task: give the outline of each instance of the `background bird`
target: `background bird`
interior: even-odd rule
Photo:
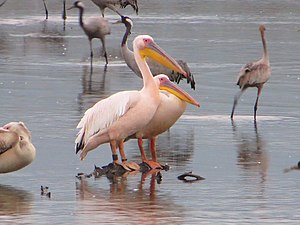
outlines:
[[[258,91],[257,92],[257,96],[256,101],[254,107],[254,120],[256,120],[256,115],[259,97],[264,84],[267,82],[271,75],[271,70],[267,48],[266,43],[265,36],[264,34],[266,29],[264,25],[260,25],[259,28],[261,35],[263,47],[263,55],[261,59],[255,62],[249,63],[242,67],[239,73],[239,75],[237,83],[239,86],[241,90],[237,93],[234,99],[234,102],[231,115],[231,119],[233,119],[234,113],[235,108],[240,97],[245,90],[249,87],[257,87]]]
[[[110,34],[111,30],[109,25],[108,20],[100,16],[90,17],[84,20],[83,21],[83,16],[84,10],[85,8],[83,3],[79,1],[75,1],[73,5],[73,6],[68,9],[69,10],[73,8],[78,8],[79,10],[79,23],[85,33],[88,37],[90,48],[91,66],[91,70],[92,72],[93,54],[92,43],[92,39],[97,38],[101,40],[105,59],[106,60],[105,69],[106,70],[108,62],[107,54],[106,50],[105,41],[105,36]]]
[[[137,75],[142,78],[141,73],[135,61],[133,52],[128,48],[127,43],[128,37],[131,33],[131,30],[133,26],[133,22],[132,21],[129,17],[125,16],[121,16],[121,19],[114,23],[122,23],[125,25],[126,29],[121,44],[121,51],[124,59],[129,68]],[[163,65],[160,64],[149,58],[147,58],[147,64],[148,64],[153,75],[164,74],[168,76],[171,81],[175,81],[178,83],[182,78],[186,78],[183,75],[168,68]],[[195,89],[195,83],[194,78],[187,64],[187,63],[182,60],[176,60],[177,62],[186,73],[187,75],[186,80],[187,78],[187,83],[190,83],[192,89]]]
[[[122,8],[124,8],[128,5],[130,5],[135,11],[137,15],[138,13],[138,7],[137,0],[92,0],[93,3],[97,5],[100,9],[103,17],[104,17],[104,12],[105,8],[108,8],[112,10],[118,14],[121,15],[117,9],[116,10],[115,6],[118,5]]]
[[[15,171],[21,169],[26,166],[30,164],[35,158],[36,154],[36,150],[31,141],[31,134],[30,132],[23,122],[11,122],[0,128],[0,173],[6,173]]]
[[[83,117],[77,126],[80,130],[75,141],[75,145],[76,153],[81,150],[80,158],[84,159],[89,151],[104,143],[110,143],[112,154],[113,162],[118,163],[117,149],[127,137],[135,133],[140,130],[148,124],[155,113],[160,103],[160,97],[158,85],[155,81],[145,60],[145,57],[150,57],[170,67],[175,70],[185,74],[181,67],[158,46],[150,36],[146,35],[141,35],[136,37],[133,43],[134,55],[143,77],[143,88],[139,91],[125,91],[116,93],[109,97],[98,102],[92,107],[86,111]]]

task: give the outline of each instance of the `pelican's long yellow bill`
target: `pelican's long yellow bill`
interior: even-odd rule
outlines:
[[[168,80],[167,82],[161,83],[159,89],[162,90],[168,91],[168,92],[173,94],[179,98],[180,99],[186,102],[194,105],[198,107],[200,107],[200,104],[191,96],[186,92]]]
[[[187,77],[187,74],[186,73],[176,61],[171,57],[162,49],[154,42],[152,42],[148,44],[147,47],[142,50],[140,50],[140,53],[143,59],[146,56],[167,67],[170,68],[170,69],[182,74],[186,77]]]

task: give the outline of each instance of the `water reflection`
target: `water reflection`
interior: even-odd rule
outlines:
[[[194,130],[192,126],[183,126],[185,127],[177,126],[173,126],[172,128],[159,136],[157,140],[157,151],[158,161],[163,164],[167,163],[171,166],[184,166],[191,161],[194,153]],[[147,141],[145,141],[146,146],[145,146],[146,152],[147,156],[151,158],[150,153],[150,143]],[[132,158],[137,161],[141,158]],[[130,141],[136,141],[135,139]]]
[[[80,202],[80,217],[89,217],[92,212],[93,216],[93,222],[97,224],[97,215],[99,215],[99,221],[111,222],[124,221],[131,224],[164,224],[163,219],[168,217],[168,223],[176,224],[177,217],[182,211],[181,207],[175,204],[170,196],[159,196],[156,189],[158,184],[157,179],[157,175],[158,171],[153,170],[146,174],[141,174],[141,179],[137,182],[131,182],[138,177],[136,176],[123,176],[110,180],[109,189],[98,187],[96,182],[90,183],[85,179],[79,180],[76,184],[77,198]],[[150,180],[149,188],[146,184],[149,178]]]
[[[67,45],[65,37],[64,38],[65,32],[55,23],[51,23],[47,20],[45,20],[40,23],[39,29],[36,32],[24,34],[23,37],[23,41],[24,55],[28,54],[33,54],[32,50],[36,50],[40,52],[34,54],[44,55],[48,55],[48,54],[53,52],[53,50],[58,50],[58,52],[55,52],[60,55],[64,55],[67,49]]]
[[[194,150],[194,130],[192,126],[185,125],[184,127],[178,126],[179,127],[174,127],[169,130],[159,137],[158,141],[158,154],[161,155],[162,159],[169,163],[171,163],[177,166],[183,166],[190,162],[193,156]],[[161,152],[159,149],[162,149]]]
[[[82,85],[82,92],[78,94],[78,105],[80,114],[84,113],[86,109],[90,107],[100,100],[101,96],[105,95],[106,91],[106,75],[107,71],[106,70],[98,71],[95,72],[91,71],[89,66],[85,65],[83,65],[82,77],[81,81]]]
[[[237,163],[240,167],[242,169],[247,173],[248,171],[257,173],[260,175],[261,183],[265,182],[267,177],[267,173],[269,162],[268,154],[265,149],[265,142],[259,133],[256,122],[254,122],[254,136],[250,133],[246,133],[238,132],[237,126],[232,121],[232,127],[236,140],[238,140],[238,150]]]
[[[5,216],[10,215],[26,215],[31,214],[31,208],[33,200],[33,196],[28,192],[24,190],[20,189],[7,185],[0,185],[0,216],[5,215]]]

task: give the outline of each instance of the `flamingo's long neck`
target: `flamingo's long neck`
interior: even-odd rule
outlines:
[[[80,7],[79,8],[79,23],[82,28],[84,28],[83,17],[84,8]]]
[[[269,58],[267,48],[266,42],[264,34],[264,31],[261,31],[261,35],[263,47],[263,58],[265,61],[269,61]]]
[[[159,90],[156,84],[152,74],[149,67],[146,62],[144,58],[142,58],[139,52],[139,50],[135,45],[133,46],[135,59],[138,66],[142,74],[143,82],[144,85],[142,90],[147,90],[151,91],[151,95],[155,97],[156,95],[159,96]]]

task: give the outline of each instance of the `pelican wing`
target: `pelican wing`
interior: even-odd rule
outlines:
[[[98,102],[92,107],[88,109],[85,113],[83,117],[77,126],[80,130],[77,135],[75,142],[76,146],[76,152],[82,150],[85,145],[90,137],[97,133],[105,130],[108,128],[116,121],[125,114],[130,108],[134,107],[140,98],[140,93],[137,91],[122,91],[124,92],[119,92],[109,97]]]

